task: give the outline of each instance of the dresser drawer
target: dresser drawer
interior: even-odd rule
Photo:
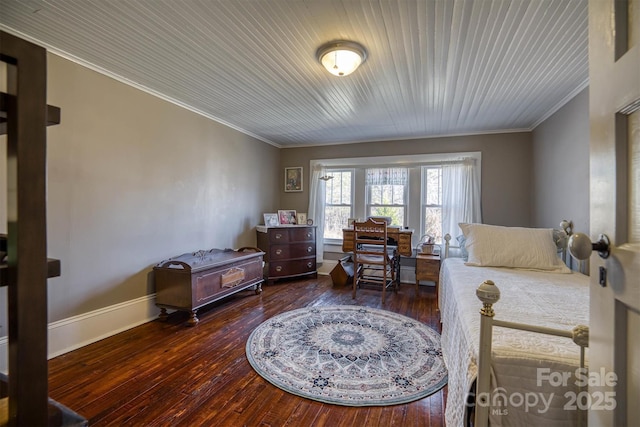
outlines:
[[[343,232],[343,236],[342,251],[345,252],[353,252],[354,247],[353,246],[354,233],[352,230],[348,230],[344,229]]]
[[[268,235],[269,240],[270,244],[287,244],[290,240],[290,230],[286,229],[272,229],[274,230],[269,230]]]
[[[315,241],[315,228],[309,227],[305,228],[295,228],[289,229],[289,236],[290,242],[308,242]]]
[[[422,280],[426,280],[431,281],[438,282],[439,278],[440,266],[440,260],[438,255],[432,255],[418,254],[416,257],[416,268],[415,272],[417,281]]]
[[[409,234],[400,234],[398,240],[398,251],[402,254],[411,254],[412,252],[411,239],[411,235]]]
[[[309,243],[292,243],[288,245],[272,245],[269,250],[269,259],[273,261],[295,258],[309,257],[316,254],[315,242],[311,242]]]
[[[274,261],[269,263],[269,270],[268,277],[282,277],[298,275],[315,272],[316,270],[316,259],[314,257],[305,259],[282,261]]]
[[[417,264],[416,274],[421,277],[437,277],[439,274],[439,267],[438,263],[432,262],[421,262]]]

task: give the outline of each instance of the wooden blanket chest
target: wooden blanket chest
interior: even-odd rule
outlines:
[[[253,287],[257,295],[262,291],[263,273],[263,252],[256,248],[243,248],[236,251],[229,249],[212,249],[183,254],[179,256],[162,261],[154,267],[156,294],[156,305],[161,308],[160,319],[167,319],[167,309],[174,309],[190,312],[189,326],[195,326],[199,320],[196,314],[197,310],[205,305],[240,291]]]

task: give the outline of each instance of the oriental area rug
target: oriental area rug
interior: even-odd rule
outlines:
[[[292,394],[327,403],[349,406],[380,406],[402,404],[421,399],[441,389],[447,382],[447,372],[442,356],[439,333],[412,318],[384,310],[357,306],[345,306],[308,307],[279,314],[259,325],[251,334],[246,345],[246,354],[251,365],[261,376],[274,385]]]

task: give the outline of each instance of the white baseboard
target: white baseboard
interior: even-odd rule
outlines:
[[[50,323],[48,327],[48,359],[52,358],[132,328],[155,319],[160,311],[155,305],[155,293],[143,297],[106,307],[76,316]],[[0,371],[6,373],[8,369],[8,337],[0,337]]]

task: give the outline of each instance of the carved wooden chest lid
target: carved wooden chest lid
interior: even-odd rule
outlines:
[[[153,269],[180,269],[193,272],[198,270],[209,269],[228,264],[230,262],[240,261],[257,257],[260,257],[265,253],[257,249],[252,249],[252,251],[244,251],[245,247],[237,251],[230,249],[218,249],[214,248],[209,250],[200,250],[195,252],[191,252],[167,259],[155,265]]]

